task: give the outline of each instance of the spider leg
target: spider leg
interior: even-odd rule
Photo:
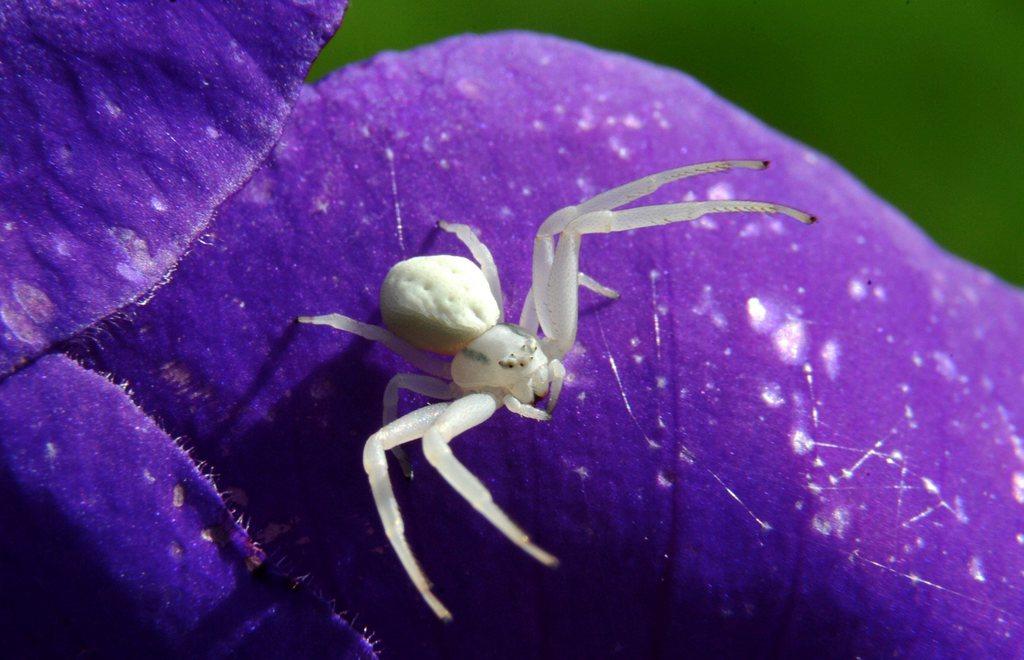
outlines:
[[[537,305],[542,326],[552,348],[548,357],[559,358],[567,353],[575,343],[578,319],[578,275],[580,242],[583,234],[608,233],[694,220],[709,214],[747,212],[784,214],[808,225],[816,221],[814,217],[787,206],[759,201],[704,201],[640,207],[619,211],[602,210],[584,214],[571,221],[564,229],[558,241],[555,257],[546,286]]]
[[[728,200],[724,201],[702,201],[646,206],[617,211],[599,211],[579,216],[566,227],[565,233],[587,234],[592,233],[609,233],[695,220],[708,214],[744,212],[787,215],[805,224],[812,224],[817,221],[815,217],[793,208],[779,204],[757,201]]]
[[[609,299],[617,299],[621,296],[617,291],[601,284],[587,274],[581,272],[577,274],[580,286]]]
[[[551,417],[550,413],[546,411],[529,404],[524,403],[512,395],[506,395],[503,399],[504,406],[511,412],[529,419],[540,421],[549,421]]]
[[[445,231],[453,234],[464,243],[480,266],[499,309],[499,323],[504,322],[504,312],[503,297],[499,274],[492,253],[473,231],[469,225],[458,223],[449,223],[445,221],[439,221],[438,226]]]
[[[521,311],[518,325],[527,331],[535,335],[539,334],[540,325],[534,298],[533,288],[532,285],[525,298]]]
[[[528,331],[535,335],[539,333],[540,327],[536,307],[533,302],[533,290],[528,291],[521,313],[518,325]],[[612,299],[617,299],[621,296],[617,291],[601,284],[587,274],[580,272],[578,278],[580,286],[600,295]]]
[[[363,455],[363,465],[368,476],[373,496],[385,533],[407,573],[423,598],[438,617],[446,621],[452,618],[450,612],[431,591],[430,584],[415,558],[405,537],[404,524],[389,478],[385,451],[398,445],[421,437],[451,404],[441,402],[411,412],[374,433],[366,442]]]
[[[437,377],[451,379],[450,364],[424,351],[415,348],[386,329],[382,327],[364,323],[338,313],[318,316],[301,316],[297,318],[297,322],[318,325],[325,325],[354,334],[369,340],[381,343],[414,366],[427,373]]]
[[[727,160],[694,164],[672,169],[649,175],[601,193],[575,206],[566,207],[555,212],[547,218],[538,230],[535,240],[532,265],[532,289],[545,289],[553,263],[555,250],[554,237],[563,231],[567,225],[580,215],[597,211],[617,208],[653,193],[668,183],[693,176],[721,172],[733,169],[764,169],[770,164],[766,160]],[[537,312],[542,318],[544,312]]]
[[[562,388],[566,372],[565,367],[559,359],[551,359],[548,366],[551,377],[551,382],[547,402],[547,413],[552,414],[557,404]]]
[[[453,399],[456,393],[453,383],[429,376],[418,374],[398,374],[391,378],[386,387],[383,399],[383,427],[386,427],[397,418],[397,408],[400,389],[408,390],[434,399],[447,400]],[[390,450],[399,463],[404,476],[408,479],[412,479],[413,473],[412,468],[406,452],[399,446],[395,446]]]
[[[489,490],[455,458],[448,444],[455,436],[483,422],[495,412],[499,402],[493,395],[474,392],[451,404],[423,436],[423,447],[426,458],[449,484],[458,492],[481,514],[515,544],[539,561],[549,566],[556,566],[558,562],[556,558],[531,542],[528,535],[511,520],[494,502]]]
[[[693,164],[652,174],[601,193],[577,205],[577,215],[603,210],[612,210],[653,193],[666,184],[681,179],[699,175],[722,172],[732,169],[746,169],[761,170],[768,167],[768,161],[758,160],[728,160]]]

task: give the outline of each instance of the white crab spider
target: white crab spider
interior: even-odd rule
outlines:
[[[389,272],[381,289],[381,311],[387,329],[337,314],[298,318],[300,322],[327,325],[383,344],[426,374],[398,374],[389,381],[384,394],[384,426],[366,441],[362,460],[385,532],[413,583],[438,617],[450,621],[451,614],[434,594],[405,537],[404,526],[387,472],[386,450],[394,450],[407,476],[412,474],[399,445],[421,438],[426,459],[456,491],[516,545],[547,566],[556,566],[559,560],[538,546],[494,503],[489,490],[456,459],[448,445],[455,436],[487,420],[501,406],[527,418],[548,421],[559,397],[565,374],[561,359],[573,348],[577,330],[579,285],[613,299],[619,295],[577,270],[582,234],[615,232],[693,220],[709,214],[741,212],[780,213],[810,225],[815,217],[779,204],[756,201],[698,201],[614,210],[652,193],[665,184],[686,177],[738,168],[765,169],[767,160],[708,162],[656,173],[602,193],[578,205],[560,209],[546,219],[536,234],[532,264],[532,283],[517,325],[505,323],[499,276],[491,253],[467,225],[440,223],[441,229],[457,235],[480,266],[465,258],[445,255],[417,257],[397,263]],[[398,389],[405,389],[436,399],[453,401],[428,405],[396,419]],[[546,411],[533,404],[547,395]],[[454,356],[450,363],[431,353]]]

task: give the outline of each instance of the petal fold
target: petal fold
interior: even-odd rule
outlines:
[[[5,651],[12,656],[68,657],[77,655],[171,657],[285,657],[373,657],[369,644],[320,599],[277,574],[228,512],[210,481],[197,470],[190,457],[132,403],[120,388],[62,356],[47,356],[0,384],[0,493],[3,497],[0,575]]]
[[[128,1],[49,2],[30,0],[0,8],[0,236],[0,375],[158,286],[211,217],[214,208],[246,180],[276,140],[311,61],[341,20],[345,0],[175,3],[143,3]]]

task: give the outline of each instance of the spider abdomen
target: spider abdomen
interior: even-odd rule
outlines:
[[[388,273],[381,288],[380,306],[384,323],[391,332],[418,348],[446,355],[453,355],[496,324],[500,318],[499,310],[484,275],[478,266],[466,258],[449,255],[432,255],[416,257],[396,263]]]

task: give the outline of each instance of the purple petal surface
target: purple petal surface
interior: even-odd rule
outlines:
[[[345,0],[320,0],[308,3],[274,2],[145,3],[122,1],[56,3],[33,0],[0,8],[0,320],[0,374],[154,288],[168,274],[217,205],[244,182],[276,140],[311,61],[341,20]]]
[[[274,156],[219,214],[211,245],[198,248],[129,327],[104,342],[91,358],[131,384],[145,406],[190,441],[240,499],[257,535],[379,636],[382,649],[398,657],[551,655],[557,657],[719,655],[1011,655],[1021,653],[1024,552],[1024,379],[1024,296],[993,277],[944,253],[907,220],[827,159],[775,132],[677,72],[551,38],[507,34],[460,38],[348,68],[303,93]],[[768,158],[772,169],[692,179],[662,191],[652,201],[704,198],[765,199],[807,209],[823,219],[814,228],[765,216],[720,216],[677,227],[585,238],[582,259],[585,271],[624,295],[614,303],[583,293],[579,344],[566,363],[572,375],[554,421],[541,425],[502,412],[454,442],[455,453],[491,488],[497,502],[563,561],[558,571],[547,571],[511,546],[428,468],[414,445],[415,481],[394,480],[412,547],[456,619],[444,627],[419,599],[383,536],[360,461],[363,442],[380,424],[380,396],[390,375],[411,369],[379,347],[340,332],[291,324],[294,316],[335,311],[378,322],[377,290],[388,268],[401,258],[426,253],[464,253],[453,238],[434,229],[439,218],[475,224],[497,258],[513,319],[527,291],[531,237],[546,214],[612,186],[668,167],[723,158]]]
[[[12,657],[146,655],[280,657],[292,652],[307,657],[373,656],[369,645],[321,601],[267,570],[265,558],[233,520],[210,481],[197,471],[191,459],[113,384],[62,356],[50,356],[0,384],[0,487],[4,535],[0,547],[5,652]]]

